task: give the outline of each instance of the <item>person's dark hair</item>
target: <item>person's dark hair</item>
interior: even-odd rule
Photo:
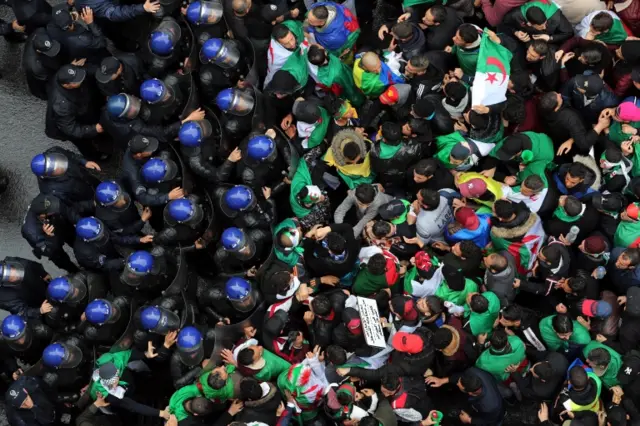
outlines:
[[[243,400],[247,400],[251,401],[258,400],[262,398],[262,389],[259,382],[255,378],[251,377],[244,377],[240,382],[240,389]]]
[[[606,349],[602,348],[595,348],[588,353],[587,359],[598,366],[606,367],[611,361],[611,355]]]
[[[310,63],[317,66],[321,66],[325,62],[327,58],[326,53],[324,49],[317,45],[313,44],[309,48],[307,52],[307,56]],[[277,25],[282,25],[281,23]]]
[[[425,53],[421,53],[413,56],[409,59],[409,64],[410,62],[411,66],[421,71],[423,71],[427,69],[430,63],[428,57]]]
[[[311,307],[314,313],[318,315],[323,316],[327,315],[331,312],[332,308],[331,302],[329,298],[324,294],[319,294],[315,296],[311,302]]]
[[[604,153],[605,154],[605,158],[608,162],[613,163],[617,163],[621,161],[622,159],[622,153],[620,149],[614,146],[611,146],[606,149]]]
[[[272,37],[276,40],[280,40],[284,38],[290,33],[290,29],[285,25],[281,23],[279,23],[274,26],[272,30]]]
[[[282,271],[272,274],[270,281],[272,285],[276,290],[280,294],[286,293],[290,286],[291,277],[289,271]]]
[[[489,306],[488,300],[480,294],[476,294],[471,297],[470,305],[470,309],[474,312],[480,314],[484,313],[488,310]]]
[[[631,262],[630,266],[637,266],[640,262],[640,249],[636,248],[626,248],[623,253],[625,253],[629,258]]]
[[[519,96],[515,96],[507,95],[507,98],[505,110],[502,113],[503,118],[511,124],[521,124],[525,122],[526,116],[526,107],[523,99]]]
[[[521,307],[512,303],[503,309],[502,308],[501,314],[505,320],[514,322],[522,320],[523,313]]]
[[[567,173],[571,175],[573,177],[578,178],[585,179],[589,170],[584,164],[577,162],[572,162],[567,171]]]
[[[196,415],[201,416],[206,416],[212,413],[214,409],[214,405],[212,401],[206,398],[202,397],[196,397],[191,400],[191,412]]]
[[[400,124],[393,122],[384,122],[381,127],[381,133],[383,138],[386,143],[393,145],[397,145],[401,142],[402,138],[402,127]]]
[[[471,24],[466,23],[458,26],[458,31],[463,41],[468,44],[476,42],[480,36],[476,27]]]
[[[469,123],[473,129],[485,129],[489,126],[490,122],[490,114],[480,114],[475,111],[471,110],[468,115],[469,119]]]
[[[536,25],[540,25],[546,23],[547,19],[543,11],[538,7],[534,6],[529,8],[526,12],[526,20],[530,23]]]
[[[422,198],[423,207],[430,211],[434,210],[438,208],[440,203],[440,196],[437,191],[430,189],[424,188],[419,191],[419,193]]]
[[[392,27],[391,31],[395,37],[400,38],[398,39],[404,40],[411,37],[413,33],[413,25],[408,21],[404,21],[397,23]]]
[[[312,14],[313,13],[314,17],[320,20],[327,20],[329,15],[327,7],[323,6],[318,6],[311,9]]]
[[[572,386],[578,390],[584,389],[588,383],[588,376],[586,370],[580,366],[573,366],[569,371],[569,380]]]
[[[580,294],[586,291],[587,287],[587,278],[579,276],[575,276],[568,279],[568,284],[574,294]]]
[[[482,249],[475,244],[472,240],[464,240],[460,242],[460,249],[462,257],[466,259],[474,259],[479,258],[482,254]]]
[[[440,315],[445,310],[445,306],[444,305],[443,300],[436,296],[427,296],[426,299],[427,305],[432,316]]]
[[[346,241],[343,236],[336,232],[329,232],[326,238],[327,242],[327,246],[330,251],[335,254],[340,254],[344,252],[346,248]]]
[[[491,269],[499,273],[504,271],[508,266],[508,262],[506,257],[502,254],[496,253],[495,255],[491,257]]]
[[[506,200],[497,200],[494,204],[495,212],[497,217],[505,220],[510,219],[515,212],[514,204]]]
[[[362,418],[359,422],[359,426],[379,426],[380,424],[379,420],[375,417],[370,415],[369,416]]]
[[[250,348],[246,348],[239,351],[237,358],[238,363],[242,365],[247,366],[251,365],[253,363],[254,351],[254,350]]]
[[[216,390],[222,389],[225,385],[226,384],[226,380],[222,379],[221,374],[218,372],[212,372],[207,379],[207,384],[212,388]]]
[[[560,334],[564,334],[568,333],[573,332],[573,323],[571,317],[565,314],[557,314],[552,320],[552,326],[555,332]]]
[[[461,384],[465,392],[470,393],[476,392],[482,388],[482,382],[478,376],[470,369],[465,371],[460,379]]]
[[[558,105],[557,92],[547,92],[540,98],[539,105],[540,110],[544,112],[550,112],[554,110]]]
[[[336,345],[329,345],[326,350],[326,354],[328,361],[334,365],[338,366],[343,365],[347,362],[347,353],[345,349],[340,346]]]
[[[387,222],[382,220],[377,220],[379,221],[374,222],[372,229],[373,234],[377,238],[382,238],[388,235],[391,230],[391,224]]]
[[[453,333],[449,329],[440,327],[436,330],[433,336],[432,342],[436,350],[442,350],[446,348],[450,344],[453,339]]]
[[[358,186],[355,191],[355,196],[357,200],[361,203],[366,204],[371,204],[374,200],[377,193],[375,187],[371,184],[367,184],[365,183]]]
[[[543,361],[535,367],[535,372],[539,379],[546,381],[546,380],[550,380],[553,376],[553,369],[549,361]]]
[[[579,56],[583,58],[587,65],[593,65],[597,64],[601,62],[603,58],[603,54],[601,50],[600,50],[595,46],[586,46],[582,51]]]
[[[367,264],[367,269],[374,275],[383,275],[386,271],[386,259],[383,254],[378,253],[371,256]]]
[[[343,155],[348,159],[353,161],[354,160],[359,156],[361,155],[361,151],[360,148],[356,142],[350,141],[343,146]]]
[[[509,77],[514,87],[513,88],[518,95],[526,99],[532,96],[535,89],[533,84],[531,82],[529,73],[527,71],[517,70],[513,70]]]
[[[545,185],[543,180],[542,179],[539,175],[532,174],[532,175],[527,176],[523,182],[525,186],[533,191],[537,192],[542,190],[543,189]]]
[[[400,384],[400,378],[397,374],[391,373],[386,373],[382,378],[381,382],[381,386],[389,390],[393,390],[397,389]]]
[[[574,196],[569,195],[565,200],[564,209],[569,216],[574,217],[580,214],[582,210],[582,204],[579,199]]]
[[[353,399],[352,395],[345,393],[341,392],[336,395],[338,403],[342,406],[345,406],[350,404],[353,403]]]
[[[508,342],[508,335],[504,329],[495,329],[490,339],[491,348],[497,350],[503,350],[506,346]]]
[[[549,46],[547,42],[542,40],[536,40],[534,39],[531,43],[530,45],[538,55],[542,56],[546,56],[549,52]]]
[[[438,23],[442,23],[446,20],[447,16],[447,12],[446,8],[442,5],[437,4],[439,5],[434,5],[428,9],[433,18],[434,22]]]
[[[606,12],[603,11],[595,15],[591,21],[590,26],[596,31],[600,32],[600,33],[609,31],[612,27],[614,22],[612,16]]]
[[[436,159],[432,158],[422,159],[415,164],[414,169],[417,174],[423,176],[427,177],[432,176],[436,171],[438,167],[438,163]]]

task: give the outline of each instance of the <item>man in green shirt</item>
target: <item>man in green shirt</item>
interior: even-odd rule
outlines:
[[[579,355],[575,352],[590,343],[591,339],[588,330],[579,323],[565,314],[559,314],[546,317],[541,320],[539,326],[542,337],[546,345],[547,349],[563,353],[570,355],[568,359],[573,355]]]
[[[278,356],[258,345],[257,339],[250,339],[235,347],[232,354],[230,350],[223,350],[222,357],[226,362],[233,363],[243,376],[251,376],[260,381],[266,381],[275,380],[281,373],[286,371],[290,368],[291,364]]]
[[[620,354],[611,348],[596,341],[591,341],[583,350],[583,355],[588,365],[592,368],[594,373],[600,378],[602,382],[607,388],[611,388],[619,384],[617,377],[622,365],[622,358]]]

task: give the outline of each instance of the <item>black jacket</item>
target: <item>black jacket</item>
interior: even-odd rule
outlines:
[[[29,34],[35,31],[37,28],[44,27],[51,21],[52,8],[46,0],[29,0],[25,1],[21,0],[9,0],[8,2],[12,9],[19,24],[26,27],[25,32]]]
[[[98,134],[96,127],[99,116],[95,97],[90,88],[89,82],[83,82],[79,88],[70,90],[63,87],[53,79],[49,87],[45,127],[45,134],[54,139],[75,141],[85,139],[95,138]]]
[[[496,381],[490,373],[475,367],[473,367],[466,371],[470,370],[482,381],[482,390],[480,396],[468,396],[468,402],[471,409],[466,411],[470,415],[473,425],[498,426],[504,418],[505,412],[505,408],[502,397],[499,391]],[[450,378],[450,382],[456,384],[460,376],[455,375]]]
[[[244,408],[234,420],[245,423],[260,422],[270,425],[276,425],[278,417],[275,414],[279,405],[282,400],[279,390],[274,384],[267,382],[269,389],[268,393],[258,400],[244,400]]]
[[[346,299],[349,297],[341,290],[332,290],[323,294],[325,294],[331,302],[332,308],[332,313],[325,317],[320,317],[318,314],[309,328],[312,338],[312,346],[318,345],[325,348],[331,344],[332,336],[332,331],[341,321],[342,315],[345,305]]]
[[[63,64],[66,61],[62,54],[51,57],[36,51],[33,45],[33,41],[34,35],[41,33],[47,34],[45,28],[37,28],[34,32],[26,41],[23,53],[22,64],[31,94],[43,100],[47,100],[47,83],[53,77]]]
[[[553,44],[560,45],[573,36],[573,27],[559,8],[547,21],[545,31],[540,31],[528,25],[526,18],[522,13],[519,7],[517,7],[506,14],[500,26],[504,26],[507,31],[512,34],[518,31],[522,31],[532,36],[538,34],[545,34],[550,36],[548,43]]]
[[[431,63],[427,68],[424,74],[412,76],[407,82],[412,86],[412,91],[416,96],[416,100],[420,100],[425,96],[431,93],[438,93],[442,86],[443,72]]]
[[[329,274],[339,277],[343,277],[353,270],[361,248],[360,241],[355,239],[352,226],[345,224],[330,224],[331,231],[341,234],[346,240],[346,256],[343,261],[336,261],[330,258],[328,250],[322,246],[321,242],[317,242],[311,239],[306,239],[303,241],[305,262],[312,276],[323,276]]]
[[[418,141],[401,142],[401,147],[390,159],[384,159],[380,158],[381,152],[380,141],[375,142],[372,147],[370,152],[371,162],[371,167],[378,177],[378,181],[384,185],[394,185],[402,188],[405,173],[410,165],[415,163],[422,158],[422,145]]]
[[[43,152],[45,155],[49,153],[57,153],[65,155],[68,160],[68,167],[65,173],[59,176],[38,178],[38,186],[41,193],[55,196],[69,205],[93,199],[94,195],[94,188],[98,185],[99,181],[89,173],[85,166],[86,160],[79,155],[68,150],[55,146]]]
[[[81,266],[90,270],[99,271],[121,270],[125,261],[117,251],[115,245],[133,246],[139,244],[140,237],[135,235],[119,235],[105,229],[109,236],[109,241],[101,246],[91,242],[87,242],[78,237],[75,242],[73,247],[76,258],[78,262]]]
[[[146,160],[139,161],[133,158],[128,148],[124,154],[120,168],[121,177],[128,193],[132,195],[136,200],[144,206],[161,206],[169,202],[168,194],[151,191],[141,182],[140,175],[140,171]]]
[[[597,227],[600,219],[600,215],[597,210],[588,203],[586,203],[586,209],[583,215],[577,220],[573,222],[565,222],[555,217],[553,217],[544,221],[544,229],[548,236],[552,236],[557,238],[561,235],[567,236],[572,226],[577,226],[580,230],[580,231],[574,244],[578,245],[594,231]]]
[[[160,143],[169,143],[177,136],[181,126],[181,121],[176,121],[166,125],[160,124],[150,124],[138,116],[133,119],[119,118],[115,118],[107,112],[106,108],[103,108],[100,117],[100,123],[106,131],[122,149],[125,149],[128,143],[134,136],[139,135],[157,138]]]
[[[95,217],[101,220],[110,231],[116,234],[123,235],[136,235],[140,233],[145,223],[141,218],[134,201],[130,201],[123,209],[118,209],[113,206],[104,206],[96,202]]]
[[[557,111],[553,111],[549,113],[541,113],[541,121],[543,125],[544,132],[553,140],[555,149],[559,148],[561,144],[571,138],[575,140],[569,155],[574,154],[588,155],[590,149],[596,142],[599,135],[592,129],[586,129],[579,112],[567,104],[563,103]]]
[[[452,39],[456,33],[458,28],[462,23],[462,21],[453,8],[446,7],[447,15],[444,21],[436,26],[429,27],[424,30],[426,39],[425,51],[444,50],[445,47],[451,45]]]
[[[438,166],[433,175],[427,181],[420,183],[415,182],[414,177],[414,173],[415,167],[413,166],[409,167],[406,172],[406,187],[408,191],[410,200],[415,199],[417,192],[422,189],[431,189],[435,191],[446,188],[455,189],[455,183],[454,178],[450,171],[443,166],[439,161]]]
[[[596,96],[587,106],[584,95],[577,90],[574,77],[566,82],[562,90],[563,99],[566,101],[579,112],[587,123],[593,124],[597,123],[600,113],[607,108],[616,107],[620,102],[620,100],[607,85]]]
[[[23,375],[10,385],[5,396],[8,422],[13,426],[34,426],[56,424],[56,416],[55,407],[51,400],[47,396],[50,391],[46,385],[40,378],[25,376]],[[14,400],[11,395],[23,391],[24,388],[33,401],[33,408],[28,410],[24,409],[20,409],[20,405],[16,403],[12,403]]]
[[[510,376],[515,382],[523,397],[523,398],[533,400],[539,402],[553,400],[557,394],[561,385],[565,379],[568,363],[566,359],[563,355],[556,352],[549,352],[544,359],[544,362],[548,362],[551,366],[553,377],[545,382],[535,377],[528,371],[524,377],[521,373],[514,373]]]
[[[76,21],[74,24],[74,29],[66,31],[62,29],[51,21],[47,26],[47,32],[52,39],[58,41],[61,45],[61,50],[66,57],[74,59],[86,58],[88,62],[97,64],[101,63],[101,59],[109,55],[106,49],[107,45],[107,41],[98,25],[95,22],[87,26]]]
[[[5,261],[13,263],[20,263],[24,268],[25,274],[21,283],[14,287],[4,286],[0,287],[0,308],[7,310],[13,314],[35,319],[40,318],[40,313],[39,308],[46,298],[46,293],[47,283],[43,280],[48,274],[40,263],[19,257],[5,257]]]
[[[131,53],[122,52],[113,55],[119,60],[123,67],[122,74],[115,80],[104,83],[96,82],[98,88],[103,95],[107,97],[121,93],[138,94],[141,82],[143,78],[143,66],[142,62],[135,54]]]

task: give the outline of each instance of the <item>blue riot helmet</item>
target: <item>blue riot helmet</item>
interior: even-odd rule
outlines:
[[[57,369],[62,368],[76,368],[82,362],[83,356],[82,352],[79,347],[58,342],[49,345],[44,350],[42,356],[42,362],[48,367]]]
[[[120,277],[123,282],[131,286],[136,287],[140,285],[148,275],[152,273],[155,259],[148,251],[137,251],[129,255],[125,264],[125,267]]]
[[[8,346],[14,350],[19,351],[25,350],[29,348],[32,342],[33,337],[31,329],[23,318],[18,315],[8,315],[3,321],[1,326],[3,338],[7,342]]]
[[[158,79],[154,78],[155,79],[150,79],[143,82],[140,87],[140,97],[146,102],[150,104],[155,104],[167,101],[172,97],[171,89],[162,81]]]
[[[107,233],[104,225],[101,220],[94,217],[87,217],[79,220],[76,224],[76,235],[84,241],[87,242],[91,242],[98,245],[102,245],[108,241],[108,233]]]
[[[230,277],[225,284],[225,289],[226,297],[234,308],[241,312],[250,312],[255,306],[258,299],[258,293],[249,281],[239,277]]]
[[[212,134],[212,127],[210,121],[206,120],[188,121],[181,125],[178,135],[178,139],[183,146],[189,148],[195,148],[201,146],[202,140],[208,137]]]
[[[174,226],[177,224],[181,224],[193,227],[201,223],[204,217],[204,211],[200,205],[190,198],[183,198],[170,201],[165,208],[164,213],[164,219],[170,226]]]
[[[223,7],[221,3],[216,1],[201,1],[197,0],[189,4],[187,8],[186,17],[187,21],[193,25],[214,24],[218,23],[221,19],[223,15]]]
[[[24,266],[20,263],[4,259],[6,260],[0,261],[0,287],[16,287],[20,285],[23,281],[25,274],[25,270]]]
[[[242,185],[237,185],[224,192],[222,207],[226,214],[227,210],[231,214],[250,210],[257,204],[257,200],[253,192],[249,187]]]
[[[148,306],[143,308],[140,315],[140,322],[141,328],[149,332],[164,335],[173,330],[178,330],[180,327],[180,319],[177,314],[163,307],[157,306]]]
[[[237,44],[234,40],[215,38],[209,38],[202,46],[200,52],[200,59],[203,64],[209,63],[213,63],[221,68],[226,69],[232,68],[236,66],[240,60],[240,52]]]
[[[92,324],[100,326],[106,323],[114,323],[119,319],[120,315],[119,311],[112,303],[105,299],[95,299],[89,303],[85,309],[86,320]]]
[[[141,174],[146,183],[159,183],[173,180],[178,175],[178,166],[173,160],[155,157],[148,160],[143,166],[141,170]]]
[[[47,291],[48,299],[61,303],[67,303],[71,304],[81,302],[87,295],[87,285],[75,276],[73,274],[72,276],[58,277],[52,280],[47,287]]]
[[[192,326],[186,326],[178,334],[176,343],[180,359],[185,365],[192,366],[198,365],[203,361],[204,357],[203,337],[199,330]]]
[[[256,251],[255,243],[249,238],[244,230],[235,227],[231,227],[224,230],[221,237],[222,246],[227,251],[234,254],[234,256],[240,260],[247,260],[253,257]]]
[[[96,201],[103,206],[107,207],[114,206],[123,209],[128,207],[130,199],[127,193],[123,191],[121,186],[114,181],[106,181],[99,184],[96,189]]]
[[[59,153],[45,153],[34,156],[31,162],[31,171],[38,177],[53,177],[65,174],[69,166],[69,161],[65,154]]]
[[[150,50],[154,55],[162,57],[170,56],[180,41],[181,35],[181,30],[179,25],[172,17],[165,17],[154,31],[150,33],[149,42],[149,46]]]
[[[235,88],[230,88],[220,91],[216,97],[215,102],[219,109],[226,113],[229,113],[233,115],[242,116],[248,115],[254,109],[255,101],[253,95],[248,91]]]
[[[141,100],[138,98],[132,95],[121,93],[117,95],[110,96],[107,101],[107,111],[112,117],[117,118],[133,119],[139,116],[141,108]]]
[[[248,142],[247,149],[247,156],[255,161],[264,162],[262,161],[271,162],[277,157],[277,149],[275,141],[271,138],[265,135],[253,136]]]

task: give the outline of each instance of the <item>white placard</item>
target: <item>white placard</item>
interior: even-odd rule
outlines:
[[[374,347],[382,348],[386,348],[386,342],[380,320],[379,311],[375,300],[361,297],[357,297],[358,308],[365,338],[367,344]]]

